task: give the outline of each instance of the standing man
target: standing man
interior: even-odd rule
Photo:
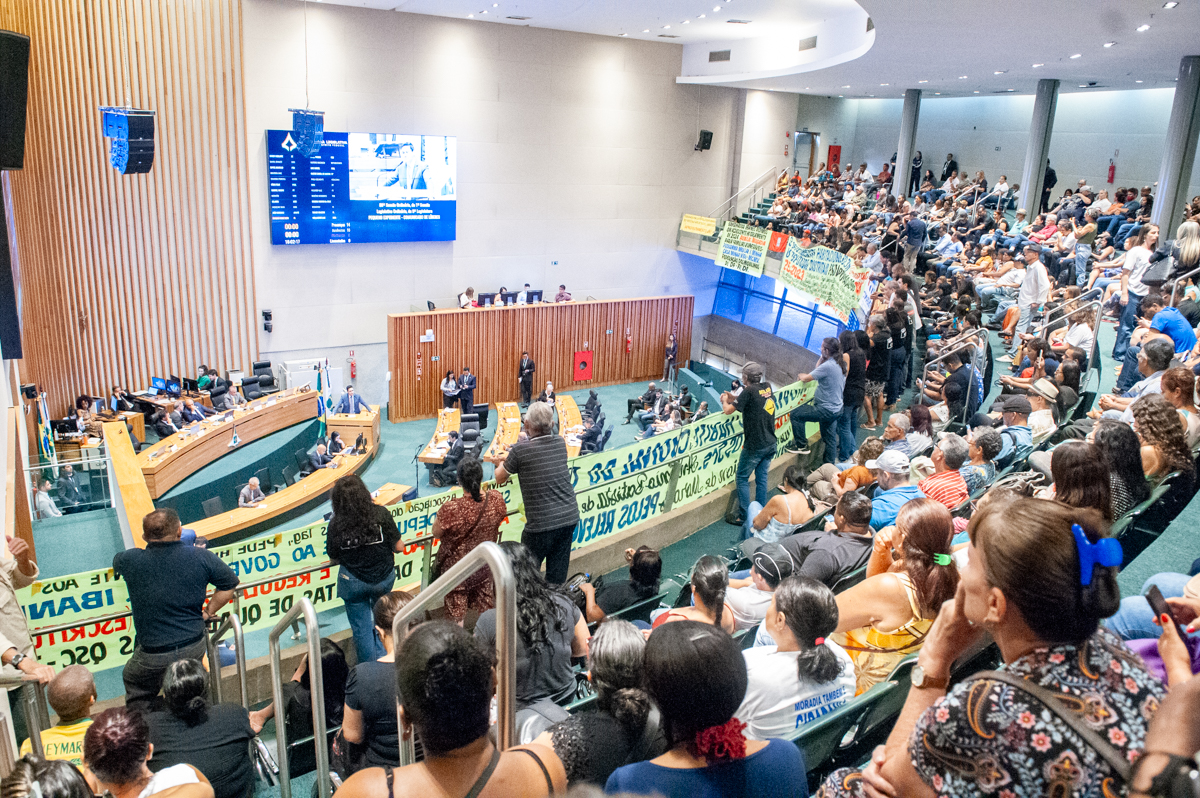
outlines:
[[[529,406],[531,399],[533,379],[536,371],[536,364],[529,356],[528,351],[523,351],[519,369],[520,401],[522,405]]]
[[[902,262],[909,274],[915,270],[918,255],[924,246],[927,230],[925,222],[917,216],[916,212],[910,212],[904,229],[905,254]]]
[[[1057,178],[1055,170],[1050,165],[1049,160],[1047,160],[1042,192],[1040,208],[1040,212],[1045,213],[1048,209],[1048,205],[1052,190],[1057,185]]]
[[[335,412],[338,414],[358,414],[364,412],[369,412],[369,406],[355,392],[353,385],[347,385],[345,392],[339,403]]]
[[[180,539],[181,529],[179,517],[173,509],[160,509],[147,514],[142,521],[146,549],[133,548],[119,553],[113,559],[113,572],[126,581],[136,633],[134,652],[122,671],[127,706],[145,711],[150,709],[161,688],[163,675],[170,664],[180,659],[202,659],[206,653],[205,625],[234,595],[239,580],[231,568],[212,552],[183,543]],[[205,606],[208,584],[216,588],[212,597]]]
[[[768,478],[769,468],[776,451],[775,422],[775,403],[771,386],[764,382],[763,366],[750,361],[743,368],[744,389],[736,399],[727,391],[721,395],[723,414],[741,413],[744,432],[742,452],[739,461],[736,478],[736,486],[739,503],[739,517],[734,523],[738,526],[744,525],[746,512],[750,504],[749,477],[753,472],[756,483],[756,500],[765,507],[768,497]]]
[[[572,487],[565,439],[552,433],[553,413],[549,405],[539,402],[530,406],[524,421],[524,428],[529,440],[513,444],[504,463],[495,470],[496,485],[503,486],[513,474],[521,476],[521,493],[527,519],[521,542],[528,547],[539,565],[545,561],[547,581],[556,584],[564,584],[568,575],[572,541],[579,518],[578,503]]]
[[[80,478],[71,465],[65,465],[57,483],[58,497],[67,505],[73,507],[84,503],[85,499]]]
[[[677,352],[678,348],[676,337],[673,332],[669,337],[664,352],[664,368],[663,381],[666,382],[670,380],[676,365]]]
[[[463,367],[458,383],[459,387],[459,398],[462,414],[471,414],[475,412],[474,407],[474,391],[476,387],[477,380],[471,371],[469,367]]]
[[[954,177],[958,170],[958,164],[952,153],[948,153],[946,157],[940,179],[942,183]]]
[[[1021,335],[1029,328],[1036,308],[1039,312],[1047,300],[1050,290],[1050,283],[1046,268],[1040,259],[1041,247],[1032,243],[1026,245],[1023,250],[1023,258],[1025,262],[1025,273],[1018,292],[1017,303],[1020,315],[1013,336],[1013,343],[1007,355],[997,358],[997,362],[1012,362],[1022,343]]]

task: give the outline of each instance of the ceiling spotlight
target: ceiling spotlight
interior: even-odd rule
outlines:
[[[621,37],[625,37],[629,35],[626,33],[620,33],[619,36]]]
[[[488,13],[488,11],[487,10],[483,10],[479,13],[482,15],[484,15]]]
[[[843,89],[848,88],[850,88],[850,84],[847,84],[842,86]]]
[[[1144,32],[1150,28],[1150,24],[1144,24],[1135,29],[1138,32]]]
[[[999,75],[1004,74],[1008,71],[1006,70],[998,70],[993,72],[994,75]]]
[[[706,18],[706,14],[700,14],[698,18],[702,19],[705,18]]]
[[[935,95],[939,95],[942,93],[940,92],[935,92]]]
[[[474,19],[474,14],[468,14],[467,17],[469,19]]]
[[[979,90],[975,90],[973,93],[977,94],[980,93]]]
[[[1087,88],[1087,84],[1079,84],[1078,88]]]
[[[641,32],[646,33],[650,33],[650,31],[649,29],[645,29]]]
[[[1076,59],[1081,58],[1082,53],[1076,53],[1078,54],[1074,54],[1069,57],[1071,59]]]
[[[1011,88],[1009,88],[1004,91],[1008,92],[1015,92],[1015,89]]]
[[[1163,6],[1164,9],[1171,9],[1175,8],[1179,3],[1174,0],[1170,0],[1169,2],[1165,2]]]
[[[923,84],[928,83],[928,80],[919,80],[918,82],[919,84]]]
[[[1105,48],[1110,48],[1112,47],[1117,43],[1114,41],[1110,42],[1107,42],[1103,44],[1104,49]]]
[[[959,79],[966,79],[969,77],[966,75],[961,75],[963,76],[959,76]]]
[[[880,86],[883,87],[889,86],[889,83],[881,83]]]
[[[1143,83],[1143,80],[1135,80],[1135,83],[1139,84]]]
[[[690,23],[690,20],[685,20],[681,23],[684,24],[686,24],[685,25]]]
[[[1034,68],[1039,68],[1045,65],[1041,63],[1036,63],[1031,65]]]
[[[719,12],[721,9],[721,7],[719,6],[713,8],[713,12]]]
[[[663,28],[664,30],[669,29],[670,29],[671,26],[668,24],[669,25],[664,25]]]

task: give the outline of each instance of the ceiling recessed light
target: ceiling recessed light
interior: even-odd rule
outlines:
[[[966,75],[961,75],[963,76],[959,76],[959,79],[966,79],[969,77]]]
[[[1135,29],[1138,32],[1144,32],[1150,28],[1150,24],[1144,24]]]
[[[705,18],[706,18],[706,14],[700,14],[698,18],[702,19]]]
[[[664,30],[669,29],[670,29],[671,26],[669,25],[664,25],[663,28]]]
[[[474,14],[468,14],[467,17],[469,19],[474,19]]]
[[[883,87],[889,86],[889,83],[881,83],[880,86]]]
[[[488,12],[487,10],[483,10],[479,13],[482,15],[487,14]]]
[[[1164,3],[1163,8],[1166,9],[1171,9],[1175,8],[1178,4],[1175,0],[1170,0]]]
[[[721,9],[721,7],[719,6],[713,8],[713,12],[719,12]]]
[[[1111,41],[1103,44],[1104,49],[1105,48],[1109,48],[1113,47],[1116,43],[1115,41]]]
[[[626,33],[620,33],[619,36],[621,37],[625,37],[629,35]]]
[[[918,83],[920,84],[924,84],[930,82],[927,80],[919,80]]]
[[[999,75],[1004,74],[1008,71],[1006,70],[998,70],[993,72],[994,75]]]
[[[1071,59],[1076,59],[1081,58],[1082,54],[1081,53],[1077,53],[1070,56],[1068,57]]]
[[[1087,88],[1087,84],[1079,84],[1078,87],[1081,88]]]
[[[935,95],[939,95],[942,93],[940,92],[935,92]]]
[[[973,94],[974,93],[976,94],[980,93],[979,90],[974,90]]]
[[[838,95],[840,99],[841,98],[845,96],[844,95]]]
[[[1004,91],[1008,92],[1015,92],[1015,89],[1011,88],[1009,88]]]
[[[805,87],[804,91],[805,90],[806,91],[810,90],[810,87]]]
[[[1135,83],[1140,84],[1144,82],[1141,80],[1135,80]]]
[[[1036,63],[1031,65],[1034,68],[1039,68],[1045,65],[1041,63]]]
[[[681,23],[684,24],[690,24],[690,20],[685,20]]]
[[[847,84],[842,86],[843,89],[848,88],[850,88],[850,84]]]

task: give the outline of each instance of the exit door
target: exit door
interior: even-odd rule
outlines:
[[[820,133],[797,131],[794,135],[794,147],[792,167],[793,174],[798,170],[804,178],[813,175],[816,165],[816,156],[820,146]]]

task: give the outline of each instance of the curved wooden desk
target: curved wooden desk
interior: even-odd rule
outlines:
[[[235,429],[242,444],[250,442],[319,415],[319,394],[314,391],[287,391],[257,400],[243,407],[208,419],[144,449],[137,458],[152,498],[159,498],[171,488],[196,471],[232,451],[230,445]],[[225,420],[232,413],[232,421]]]
[[[509,450],[517,441],[522,428],[522,422],[519,407],[516,402],[499,402],[496,407],[496,430],[492,442],[481,460],[497,465],[503,463],[507,456]]]
[[[579,456],[581,445],[581,435],[584,430],[582,418],[575,399],[569,396],[561,395],[555,397],[555,404],[558,415],[559,429],[559,434],[565,439],[569,457],[573,458]]]
[[[437,428],[430,442],[420,454],[417,460],[428,465],[433,464],[438,465],[443,464],[448,447],[438,447],[445,443],[451,430],[456,431],[460,430],[460,410],[456,408],[449,408],[439,411]]]

